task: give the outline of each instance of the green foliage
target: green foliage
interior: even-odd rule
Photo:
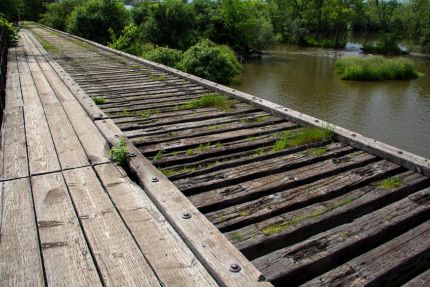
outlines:
[[[134,24],[130,24],[125,26],[121,33],[119,37],[115,37],[115,32],[111,29],[109,30],[111,35],[111,42],[108,46],[114,49],[121,50],[130,54],[139,55],[143,52],[143,48],[139,39],[138,27]]]
[[[273,151],[279,151],[289,147],[297,146],[316,142],[323,141],[331,140],[335,134],[331,130],[327,129],[319,128],[305,128],[300,130],[296,131],[295,130],[283,132],[280,137],[273,146]]]
[[[0,16],[2,16],[8,21],[12,22],[16,19],[17,15],[19,15],[23,9],[23,1],[21,0],[1,0],[1,5]]]
[[[209,80],[224,84],[228,83],[232,78],[241,72],[241,66],[236,57],[233,51],[226,46],[217,45],[209,40],[206,39],[189,48],[184,54],[182,59],[178,65],[179,68],[184,71]]]
[[[96,96],[92,97],[92,99],[96,105],[106,104],[104,103],[106,103],[106,99],[104,97],[100,96]]]
[[[47,4],[46,8],[46,12],[41,15],[40,22],[43,24],[59,30],[65,30],[68,19],[73,10],[78,6],[83,4],[85,0],[64,0],[59,2],[54,2]]]
[[[128,154],[128,150],[127,145],[124,139],[121,139],[115,146],[111,148],[110,153],[110,159],[114,162],[118,164],[123,166],[126,162],[126,161]]]
[[[142,57],[149,60],[168,66],[172,67],[176,67],[179,62],[181,61],[183,53],[182,51],[165,47],[157,47],[145,53],[143,53]]]
[[[415,70],[413,62],[404,58],[394,58],[372,57],[345,57],[336,61],[335,72],[340,75],[341,78],[345,80],[366,81],[391,80],[405,80],[417,78],[419,77],[419,73]]]
[[[402,51],[401,50],[398,45],[397,41],[398,37],[394,34],[386,33],[388,34],[384,34],[381,40],[375,43],[365,43],[363,46],[363,51],[366,53],[382,54],[387,55],[400,55]]]
[[[19,40],[19,34],[18,36],[19,30],[19,28],[15,26],[11,23],[7,21],[7,20],[0,16],[0,29],[5,31],[6,34],[7,44],[9,47],[14,46],[16,46]]]
[[[223,29],[221,39],[222,41],[227,43],[236,51],[240,54],[245,56],[249,54],[262,52],[260,51],[273,41],[273,28],[267,13],[268,5],[261,1],[249,0],[245,1],[239,0],[225,0],[221,2],[221,13],[223,21]]]
[[[402,179],[396,176],[395,177],[391,177],[384,180],[378,184],[378,187],[381,188],[385,189],[389,189],[389,190],[397,188],[403,185]]]
[[[149,9],[144,13],[148,13],[144,22],[139,26],[144,40],[161,46],[167,46],[172,48],[185,49],[196,42],[193,27],[194,14],[191,5],[179,0],[165,0],[167,1],[156,2],[149,6]]]
[[[205,108],[212,107],[216,108],[220,110],[229,110],[233,108],[234,106],[234,102],[227,96],[216,94],[207,94],[195,99],[190,101],[184,105],[184,108],[190,109]]]
[[[116,0],[89,0],[81,6],[77,6],[70,15],[68,20],[67,31],[76,35],[104,44],[107,44],[111,38],[111,34],[108,29],[111,29],[115,35],[119,35],[125,26],[129,24],[131,20],[131,13],[126,9],[122,3]]]

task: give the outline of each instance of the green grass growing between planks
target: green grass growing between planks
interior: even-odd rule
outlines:
[[[124,139],[121,139],[116,145],[111,148],[110,153],[110,159],[114,162],[122,166],[125,164],[128,154],[128,150],[127,145]]]
[[[289,226],[295,225],[306,220],[314,218],[321,216],[321,215],[348,204],[353,203],[351,202],[357,198],[346,198],[338,201],[332,204],[320,209],[318,209],[310,213],[296,216],[281,222],[266,226],[261,231],[265,236],[269,236],[278,233],[282,231]]]
[[[327,140],[331,140],[335,134],[330,129],[316,128],[305,128],[298,131],[293,130],[287,131],[282,132],[280,137],[273,146],[272,151],[279,151],[289,147],[297,146],[312,143]]]
[[[92,99],[96,105],[106,104],[105,103],[107,102],[105,98],[101,96],[95,96],[93,97],[92,98]]]
[[[343,80],[366,81],[397,80],[406,80],[418,78],[421,74],[415,70],[415,66],[411,60],[403,58],[393,58],[375,57],[347,57],[336,60],[335,71]]]
[[[399,187],[403,184],[402,180],[398,177],[394,176],[396,177],[391,177],[384,180],[379,183],[378,186],[380,188],[387,189],[389,190],[394,189]]]
[[[216,93],[210,93],[212,94],[207,94],[203,95],[196,99],[194,99],[188,102],[182,106],[182,108],[189,109],[205,108],[212,107],[222,111],[230,110],[234,108],[234,101],[227,96],[218,94]]]

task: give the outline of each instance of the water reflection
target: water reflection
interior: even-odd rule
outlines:
[[[311,48],[301,48],[289,45],[281,45],[274,48],[271,53],[260,60],[249,61],[244,66],[244,72],[242,76],[230,85],[236,89],[244,91],[328,121],[417,154],[430,158],[430,58],[410,57],[417,65],[419,71],[425,73],[425,76],[413,81],[357,82],[339,80],[333,72],[335,58],[347,55],[355,55],[359,53],[359,45],[351,45],[343,51],[339,51]]]

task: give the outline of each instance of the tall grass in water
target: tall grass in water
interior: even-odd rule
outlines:
[[[347,80],[364,81],[396,80],[405,80],[418,78],[420,75],[415,69],[413,62],[407,59],[403,58],[366,57],[345,57],[336,61],[335,68],[335,72],[340,75],[341,79]]]

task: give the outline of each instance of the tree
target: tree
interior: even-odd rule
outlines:
[[[65,30],[68,19],[73,10],[78,6],[83,4],[85,0],[64,0],[60,2],[55,2],[51,3],[46,6],[46,12],[41,15],[40,22],[45,25],[61,30]]]
[[[155,3],[150,6],[149,13],[145,22],[140,25],[140,29],[144,40],[151,42],[157,45],[180,49],[185,49],[196,42],[198,39],[194,27],[194,14],[191,5],[179,0],[166,0],[166,1]]]
[[[91,0],[80,6],[78,6],[74,9],[69,18],[67,27],[67,31],[76,35],[104,44],[107,44],[111,38],[111,35],[109,31],[111,29],[116,36],[120,34],[124,27],[131,22],[131,13],[124,7],[123,3],[116,0]]]
[[[231,79],[233,77],[239,74],[241,70],[241,66],[237,60],[233,52],[229,47],[217,45],[209,40],[205,39],[190,48],[185,52],[181,61],[178,65],[178,68],[186,72],[223,84],[228,83]]]

